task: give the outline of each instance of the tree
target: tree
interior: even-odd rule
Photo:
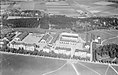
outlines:
[[[38,55],[38,50],[34,50],[33,53],[33,55]]]
[[[111,58],[113,58],[117,57],[118,59],[118,45],[116,44],[107,44],[109,45],[104,45],[99,47],[99,48],[96,49],[96,54],[101,55],[99,56],[107,55]]]
[[[40,28],[47,29],[49,29],[49,23],[48,16],[45,16],[41,18],[40,21]]]

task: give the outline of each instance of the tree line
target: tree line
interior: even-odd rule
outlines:
[[[23,49],[25,48],[14,49],[16,48],[10,48],[6,46],[2,47],[4,48],[0,48],[0,51],[9,52],[15,53],[26,54],[35,55],[39,56],[52,57],[57,58],[70,59],[71,57],[71,55],[62,54],[58,54],[53,51],[47,52],[45,52],[42,50],[39,51],[35,49],[34,51],[26,50]],[[82,58],[78,56],[76,56],[74,55],[72,59],[76,59],[77,61],[77,59],[82,60],[90,60],[90,58]]]
[[[118,45],[116,44],[107,44],[109,45],[104,45],[99,47],[95,49],[94,50],[95,56],[98,55],[102,57],[103,59],[104,57],[105,56],[106,56],[112,59],[117,58],[118,60]],[[100,60],[96,57],[95,58],[96,60]],[[118,62],[117,61],[117,63],[118,63]]]

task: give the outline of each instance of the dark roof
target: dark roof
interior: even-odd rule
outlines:
[[[76,49],[75,52],[85,52],[89,53],[89,50],[82,50]]]
[[[16,38],[20,38],[18,39],[22,40],[30,33],[26,32],[23,32],[23,33],[17,36]]]
[[[78,38],[78,36],[73,36],[65,35],[61,35],[64,37],[76,38]]]
[[[44,35],[42,38],[43,40],[47,40],[48,39],[50,35],[48,34]]]
[[[21,12],[23,12],[27,13],[28,11],[28,13],[31,12],[33,13],[34,12],[38,13],[36,12],[41,13],[39,10],[24,10]]]
[[[62,50],[71,51],[71,48],[67,48],[61,47],[57,47],[54,49],[58,50]]]
[[[51,44],[55,43],[59,36],[59,34],[55,34],[53,37],[53,38],[50,43]]]
[[[45,40],[48,44],[49,42],[52,38],[53,37],[49,34],[45,34],[41,39],[39,42],[42,40]]]
[[[16,34],[10,34],[10,36],[6,37],[9,41],[11,41],[15,35]]]
[[[61,38],[60,40],[66,42],[78,42],[76,40],[72,40],[64,39]]]

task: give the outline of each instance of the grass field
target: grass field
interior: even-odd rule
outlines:
[[[35,44],[33,43],[38,44],[40,39],[41,39],[43,35],[41,34],[36,33],[38,34],[33,34],[31,33],[23,39],[22,42],[30,44]]]
[[[103,43],[104,45],[112,43],[118,44],[118,37],[112,39],[110,39],[106,41]]]
[[[81,72],[80,71],[81,75],[105,75],[106,70],[108,67],[108,65],[104,65],[100,64],[102,65],[98,64],[96,64],[81,62],[83,63],[79,62],[76,64],[75,64],[79,72],[80,70]],[[111,68],[107,69],[109,70],[106,75],[118,75],[114,72],[116,71],[113,71]],[[115,68],[118,69],[118,67]],[[117,69],[117,71],[118,71],[118,70]]]
[[[2,65],[0,70],[2,71],[2,75],[105,75],[105,71],[106,73],[106,75],[117,75],[117,73],[110,67],[107,66],[109,65],[93,63],[87,62],[77,61],[76,63],[70,62],[66,60],[53,59],[49,58],[38,57],[24,56],[20,55],[6,54],[2,54],[1,52],[0,56],[1,62],[0,64]],[[118,71],[118,64],[117,66],[113,65],[115,66],[111,66],[117,71]],[[107,70],[108,67],[108,72]]]
[[[103,42],[104,40],[103,44],[107,44],[114,43],[118,44],[118,36],[117,38],[118,34],[118,30],[94,30],[92,31],[87,32],[90,33],[94,34],[96,36],[100,36],[102,40]],[[90,36],[87,38],[90,39]]]
[[[2,54],[2,63],[1,61],[2,67],[2,75],[42,75],[44,73],[57,69],[59,67],[60,67],[65,63],[67,62],[65,61],[53,59],[41,58],[32,57],[17,55]]]
[[[54,72],[47,74],[48,75],[77,75],[73,68],[70,64],[66,63],[68,64],[65,65],[60,69]]]

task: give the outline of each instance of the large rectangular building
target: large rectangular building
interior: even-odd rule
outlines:
[[[85,49],[83,48],[84,46],[85,41],[80,38],[78,34],[72,33],[70,33],[64,32],[60,34],[59,37],[59,38],[56,42],[54,48],[54,50],[60,50],[55,52],[61,53],[70,51],[70,55],[73,56],[75,52],[76,49],[81,50]],[[64,50],[65,50],[65,51],[64,52]]]

